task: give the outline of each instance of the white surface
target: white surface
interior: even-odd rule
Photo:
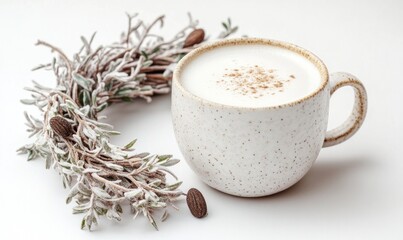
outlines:
[[[0,75],[2,87],[1,95],[0,210],[0,239],[211,239],[403,239],[403,233],[403,171],[402,151],[403,133],[402,83],[403,29],[402,1],[260,1],[214,1],[214,5],[198,1],[120,1],[114,5],[109,1],[67,1],[63,3],[54,1],[10,1],[0,2]],[[161,13],[167,13],[165,33],[181,28],[189,9],[210,34],[217,34],[220,28],[220,21],[228,16],[240,27],[240,32],[253,36],[285,40],[302,46],[315,53],[325,61],[330,71],[348,71],[361,78],[368,90],[369,108],[366,122],[357,134],[345,143],[322,151],[316,164],[302,181],[287,191],[270,197],[250,199],[232,197],[213,190],[199,181],[183,160],[174,170],[184,182],[183,189],[197,187],[203,192],[209,205],[209,216],[201,220],[192,217],[183,202],[178,206],[182,209],[178,213],[173,212],[167,222],[160,224],[160,232],[154,231],[142,217],[133,221],[128,215],[121,224],[103,221],[94,233],[79,230],[81,215],[71,215],[72,205],[64,205],[66,193],[58,176],[54,171],[45,170],[43,160],[25,162],[25,156],[17,156],[14,149],[27,142],[22,110],[36,111],[20,104],[18,99],[28,95],[21,89],[34,79],[51,84],[53,79],[51,75],[29,71],[32,67],[51,59],[48,49],[32,46],[39,37],[61,47],[70,55],[80,47],[79,35],[89,36],[94,30],[98,31],[96,44],[114,41],[126,27],[125,11],[138,11],[149,19]],[[135,137],[139,138],[137,150],[159,153],[172,153],[177,157],[181,157],[174,139],[171,123],[169,96],[156,98],[150,106],[140,101],[130,105],[124,104],[108,109],[109,121],[125,134],[115,139],[116,143],[122,144]],[[352,102],[351,90],[337,92],[331,102],[330,126],[335,126],[347,116]]]
[[[245,45],[235,45],[216,48],[203,53],[195,58],[184,67],[181,76],[181,82],[184,87],[192,93],[205,99],[227,105],[247,107],[266,107],[284,104],[298,100],[312,93],[318,89],[322,80],[319,71],[315,65],[303,56],[294,52],[284,48],[260,44],[247,44]],[[277,82],[281,82],[283,84],[281,89],[272,86]],[[254,94],[248,86],[254,86],[257,92]],[[234,73],[239,73],[238,77],[228,76]],[[257,87],[262,84],[271,87],[263,88]],[[246,83],[246,87],[239,86]],[[268,73],[271,69],[274,73]],[[257,80],[262,77],[265,80]],[[272,80],[269,75],[274,76]],[[259,71],[264,71],[258,75]],[[295,79],[289,77],[293,75]]]

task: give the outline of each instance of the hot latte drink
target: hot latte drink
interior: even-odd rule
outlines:
[[[319,86],[321,82],[320,73],[315,65],[302,56],[294,52],[280,47],[256,44],[254,45],[233,45],[220,47],[210,51],[206,51],[189,63],[182,73],[181,76],[182,85],[189,91],[195,95],[203,99],[222,104],[241,107],[267,107],[289,103],[303,98],[316,90]]]

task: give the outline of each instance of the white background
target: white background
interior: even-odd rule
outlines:
[[[0,1],[0,115],[0,239],[235,239],[403,239],[403,161],[402,157],[403,129],[403,83],[403,1],[254,1],[158,1],[77,1]],[[187,23],[186,11],[191,11],[211,37],[217,35],[221,28],[220,22],[230,16],[240,28],[240,33],[252,36],[278,39],[298,44],[317,54],[327,65],[330,71],[348,71],[360,77],[367,88],[369,99],[369,111],[364,125],[353,138],[342,144],[322,151],[317,162],[305,178],[292,188],[276,195],[255,199],[237,198],[219,192],[203,184],[183,161],[173,169],[184,182],[182,190],[197,186],[204,194],[208,202],[209,216],[201,220],[192,217],[183,201],[179,204],[180,212],[172,211],[168,220],[160,225],[160,232],[154,231],[143,216],[133,221],[128,213],[120,224],[103,220],[94,232],[80,230],[81,215],[70,214],[73,204],[65,205],[66,190],[62,188],[61,178],[52,170],[45,170],[44,160],[27,162],[24,156],[16,155],[15,149],[28,142],[24,124],[23,110],[35,113],[36,109],[21,105],[18,100],[29,95],[21,89],[35,79],[46,84],[53,84],[52,74],[29,71],[33,66],[50,61],[51,55],[49,49],[33,46],[38,38],[60,46],[70,57],[80,46],[79,35],[89,36],[93,31],[97,30],[96,45],[117,40],[121,31],[126,29],[126,12],[139,12],[141,17],[150,20],[162,13],[166,14],[166,26],[163,31],[168,37]],[[120,104],[107,109],[108,121],[124,134],[114,139],[115,144],[124,144],[133,138],[139,138],[137,150],[158,153],[171,153],[182,159],[174,138],[170,115],[170,96],[161,96],[148,105],[140,100],[132,104]],[[353,92],[343,88],[331,100],[330,127],[338,124],[349,114]]]

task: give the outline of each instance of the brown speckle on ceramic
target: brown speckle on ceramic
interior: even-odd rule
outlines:
[[[348,138],[359,128],[365,116],[366,108],[366,95],[361,83],[350,75],[342,80],[337,79],[330,85],[328,79],[328,74],[325,65],[313,54],[297,46],[282,42],[270,40],[241,38],[226,40],[203,46],[190,53],[179,62],[173,78],[172,97],[172,113],[174,129],[178,144],[187,162],[193,170],[205,183],[223,192],[238,196],[249,197],[255,197],[269,195],[284,190],[299,181],[307,172],[315,161],[324,143],[325,137],[329,140],[324,144],[336,144]],[[223,105],[200,98],[187,91],[180,83],[180,73],[189,61],[206,51],[230,44],[265,44],[283,47],[303,55],[317,66],[322,76],[322,82],[318,89],[306,97],[290,103],[272,107],[240,107]],[[330,98],[331,92],[344,85],[353,86],[358,92],[353,115],[340,129],[333,130],[326,134]]]

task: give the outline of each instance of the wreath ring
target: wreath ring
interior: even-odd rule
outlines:
[[[99,216],[105,216],[109,219],[120,221],[123,210],[120,204],[129,202],[133,215],[143,214],[157,230],[157,225],[154,215],[157,210],[163,209],[162,222],[168,217],[167,207],[177,208],[173,203],[185,194],[178,188],[182,183],[169,168],[180,161],[169,155],[158,155],[146,153],[133,154],[135,140],[122,147],[110,143],[110,136],[120,133],[113,130],[113,126],[100,121],[102,117],[97,114],[112,104],[142,98],[149,103],[154,95],[169,93],[173,68],[179,59],[206,40],[204,30],[197,28],[198,21],[193,19],[189,13],[189,23],[170,39],[166,40],[152,31],[158,23],[163,26],[164,16],[160,16],[148,24],[137,18],[137,14],[128,16],[128,30],[122,34],[119,42],[93,49],[92,44],[95,33],[88,39],[81,37],[83,46],[71,59],[60,49],[44,41],[38,41],[37,44],[50,48],[56,54],[51,63],[40,65],[32,70],[44,69],[52,71],[56,79],[56,87],[50,88],[33,81],[33,86],[24,89],[31,92],[32,98],[21,100],[22,103],[36,106],[41,113],[42,120],[25,112],[30,137],[35,136],[34,142],[19,148],[17,152],[27,154],[29,161],[38,157],[45,159],[46,168],[54,168],[62,176],[63,186],[70,189],[65,203],[69,203],[74,199],[76,205],[73,209],[73,213],[84,213],[80,228],[91,230],[92,225],[98,223]],[[232,27],[230,19],[223,23],[224,29],[218,38],[225,38],[236,31],[238,27]],[[207,212],[195,212],[187,201],[193,215],[201,218]],[[166,175],[172,175],[177,182],[167,183]],[[195,196],[203,196],[196,192]]]

